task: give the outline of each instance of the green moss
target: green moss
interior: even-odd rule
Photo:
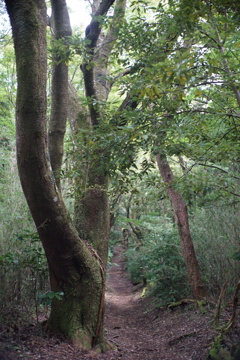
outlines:
[[[102,281],[99,270],[99,276],[97,272],[92,276],[82,275],[81,279],[78,283],[74,282],[70,284],[66,284],[63,288],[64,296],[62,300],[54,299],[52,305],[50,317],[48,323],[48,327],[54,332],[63,334],[77,346],[89,350],[92,348],[97,329],[100,299],[102,294]],[[102,351],[104,340],[102,328],[101,327],[99,336],[96,345],[100,347],[99,351]]]
[[[78,346],[86,350],[91,350],[92,348],[92,338],[88,336],[84,330],[80,329],[76,331],[75,330],[74,334],[70,339],[74,345],[78,347]]]
[[[208,358],[205,360],[239,360],[240,358],[240,348],[239,344],[234,345],[229,349],[223,347],[223,339],[222,335],[219,335],[212,344],[209,354]]]

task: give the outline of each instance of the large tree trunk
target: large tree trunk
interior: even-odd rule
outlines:
[[[159,170],[161,174],[162,178],[164,182],[167,186],[167,191],[172,204],[175,222],[178,227],[178,231],[183,254],[184,258],[189,281],[192,289],[193,295],[196,299],[202,299],[206,294],[205,288],[202,283],[201,278],[198,262],[196,257],[194,248],[190,232],[189,224],[188,219],[188,212],[187,207],[180,193],[174,188],[172,184],[174,179],[174,176],[170,167],[166,156],[162,154],[158,153],[156,157]]]
[[[46,83],[47,65],[46,22],[47,18],[45,1],[39,0],[6,0],[6,3],[12,26],[16,58],[18,82],[16,120],[17,134],[17,157],[20,180],[31,212],[46,253],[50,273],[51,289],[55,292],[64,292],[63,300],[53,300],[50,317],[48,324],[50,329],[63,333],[75,343],[89,350],[95,344],[102,346],[103,342],[103,289],[104,281],[102,265],[96,253],[80,238],[69,217],[56,184],[50,164],[47,146],[46,115]]]
[[[108,65],[109,59],[117,34],[117,30],[122,20],[124,13],[126,4],[126,0],[116,0],[114,13],[110,27],[106,35],[102,32],[98,17],[106,13],[110,7],[114,2],[114,0],[106,0],[101,2],[94,1],[92,21],[86,30],[88,61],[83,63],[82,67],[86,95],[89,101],[89,118],[78,115],[78,123],[75,129],[78,133],[83,129],[89,128],[89,136],[93,135],[93,142],[92,151],[86,155],[87,162],[84,169],[81,168],[82,178],[78,179],[77,183],[79,190],[76,194],[75,209],[75,223],[79,232],[94,248],[102,259],[104,266],[107,262],[108,250],[108,244],[110,225],[110,216],[108,198],[108,152],[101,145],[100,140],[96,140],[97,136],[99,139],[98,131],[101,126],[103,117],[102,109],[100,105],[107,101],[111,86],[108,79],[109,73]]]

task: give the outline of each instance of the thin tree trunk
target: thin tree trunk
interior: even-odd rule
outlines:
[[[49,138],[49,152],[51,164],[55,177],[57,185],[60,190],[60,181],[62,162],[63,157],[64,139],[66,128],[68,109],[68,68],[67,59],[62,59],[58,56],[53,57],[52,76],[52,85],[51,108],[51,113],[49,125],[49,130],[48,134]],[[52,8],[52,14],[51,19],[53,39],[52,43],[53,49],[53,54],[56,47],[55,41],[57,40],[62,41],[62,47],[65,46],[67,53],[68,45],[68,41],[67,37],[71,35],[71,28],[67,5],[65,0],[51,0]]]
[[[197,299],[201,299],[206,295],[206,291],[203,285],[201,278],[198,262],[196,256],[190,232],[187,207],[180,193],[174,188],[172,184],[174,179],[174,176],[167,160],[166,156],[159,153],[156,156],[158,167],[164,182],[167,186],[167,191],[173,207],[174,216],[175,222],[178,227],[178,231],[183,254],[184,258],[189,281],[192,289],[193,296]]]

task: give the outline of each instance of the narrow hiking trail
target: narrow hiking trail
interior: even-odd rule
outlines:
[[[213,335],[212,327],[209,323],[209,318],[196,309],[175,311],[167,310],[151,310],[151,307],[147,300],[141,298],[141,293],[135,292],[132,285],[127,276],[124,264],[123,253],[123,246],[116,247],[112,261],[113,264],[108,272],[106,300],[106,316],[105,325],[108,332],[107,336],[108,340],[116,346],[116,349],[101,355],[98,359],[114,360],[112,359],[135,360],[203,360],[206,358]]]
[[[134,291],[134,287],[129,280],[124,265],[123,246],[116,246],[112,260],[113,264],[108,271],[107,280],[105,326],[107,339],[114,348],[103,354],[95,354],[75,348],[66,340],[52,337],[42,332],[41,327],[29,322],[24,325],[16,332],[8,333],[0,330],[0,360],[17,360],[21,359],[28,360],[116,360],[120,359],[125,360],[205,360],[207,356],[211,343],[216,334],[213,329],[213,312],[208,308],[205,315],[194,305],[178,308],[174,311],[164,308],[152,310],[148,298],[141,298],[141,293]]]

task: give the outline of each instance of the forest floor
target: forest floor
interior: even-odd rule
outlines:
[[[123,260],[123,250],[119,245],[116,249],[112,260],[113,264],[109,270],[108,274],[106,300],[106,316],[105,325],[108,342],[113,345],[113,349],[103,354],[95,354],[77,349],[64,339],[49,336],[44,333],[39,326],[28,323],[10,332],[0,327],[0,360],[17,360],[21,359],[28,360],[115,360],[119,359],[124,360],[205,360],[208,355],[211,343],[218,334],[213,328],[213,321],[214,307],[208,304],[203,313],[194,303],[170,310],[166,307],[156,309],[148,299],[141,296],[141,292],[136,290],[128,279]],[[235,325],[227,341],[231,343],[239,341],[240,333],[239,326]],[[226,321],[231,315],[231,309],[224,311],[222,320]]]

